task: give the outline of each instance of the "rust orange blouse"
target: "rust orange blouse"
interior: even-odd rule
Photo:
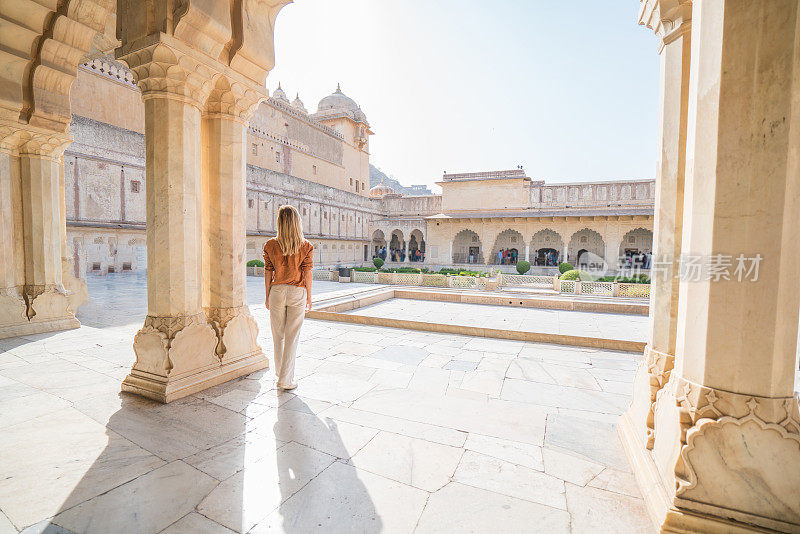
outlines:
[[[269,271],[274,271],[272,284],[281,284],[299,286],[303,286],[305,281],[305,276],[308,276],[313,266],[313,246],[310,242],[306,241],[301,245],[299,252],[293,255],[284,256],[276,237],[268,240],[264,246],[264,251],[265,273],[269,276]]]

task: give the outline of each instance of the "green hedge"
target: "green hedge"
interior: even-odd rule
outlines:
[[[424,268],[408,267],[394,267],[390,268],[380,269],[380,272],[395,273],[411,273],[416,274],[423,273],[427,273],[428,269]]]
[[[374,272],[377,270],[376,267],[355,267],[351,270],[355,271],[362,272]]]
[[[246,264],[247,267],[264,267],[265,265],[263,261],[258,259],[249,260]]]
[[[517,261],[516,268],[517,272],[521,275],[523,275],[529,271],[531,266],[530,262],[526,261],[527,260]]]
[[[563,274],[569,271],[574,270],[574,266],[569,263],[564,262],[560,264],[558,268],[560,273]]]
[[[489,273],[484,272],[480,271],[460,270],[451,268],[443,268],[437,272],[440,274],[448,275],[446,274],[454,275],[465,276],[488,277]]]

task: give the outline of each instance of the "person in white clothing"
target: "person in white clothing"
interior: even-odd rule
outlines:
[[[299,213],[295,207],[287,205],[279,207],[277,219],[277,236],[267,241],[264,246],[266,306],[269,311],[274,348],[274,364],[278,387],[285,390],[290,390],[298,387],[294,380],[294,371],[296,354],[300,331],[306,311],[310,310],[312,303],[311,296],[313,257],[313,245],[304,238]]]

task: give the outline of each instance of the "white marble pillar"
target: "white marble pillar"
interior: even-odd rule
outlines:
[[[714,0],[695,3],[693,17],[682,251],[701,258],[706,268],[698,277],[684,272],[679,287],[675,365],[667,383],[655,398],[653,454],[625,439],[645,500],[664,531],[719,532],[745,531],[753,527],[784,532],[800,532],[800,415],[793,383],[800,298],[800,220],[800,77],[798,2]],[[741,254],[744,271],[737,270]],[[749,270],[758,264],[758,275]]]
[[[215,351],[221,365],[220,372],[231,378],[268,367],[268,361],[257,341],[258,327],[247,306],[245,269],[246,179],[246,120],[258,100],[254,98],[246,99],[231,92],[225,79],[220,79],[209,101],[208,111],[202,118],[203,167],[203,305],[208,322],[215,330],[218,340]],[[221,101],[238,101],[243,103],[232,108],[220,106]]]
[[[644,13],[642,22],[655,30],[659,41],[660,76],[659,147],[657,164],[653,251],[653,261],[658,262],[662,269],[651,269],[651,284],[648,341],[642,362],[637,370],[634,387],[634,399],[626,415],[631,432],[637,434],[647,448],[652,448],[654,440],[654,405],[658,391],[665,386],[674,365],[679,290],[678,267],[681,245],[686,157],[686,144],[691,54],[691,1],[683,0],[675,3],[669,12]]]
[[[456,263],[454,262],[453,253],[453,240],[451,239],[449,243],[449,261],[452,263]],[[467,253],[467,260],[465,261],[468,261],[468,250]]]
[[[524,260],[526,261],[530,261],[530,246],[527,242],[525,246]]]
[[[66,222],[65,183],[64,167],[63,156],[59,163],[59,200],[60,218],[62,282],[64,287],[72,310],[77,311],[80,305],[84,303],[89,298],[87,285],[85,279],[75,277],[74,260],[71,248],[67,243]]]
[[[3,220],[11,223],[0,231],[0,244],[8,255],[1,269],[4,287],[0,293],[4,308],[0,313],[0,337],[12,336],[61,330],[80,326],[71,307],[62,283],[62,234],[60,165],[63,151],[72,139],[68,135],[26,126],[7,127],[0,156],[0,189],[10,194],[0,202]]]
[[[619,252],[621,244],[621,238],[617,235],[611,235],[609,236],[604,236],[605,242],[604,259],[607,269],[616,271],[619,266]]]
[[[148,314],[142,328],[134,338],[135,363],[121,389],[165,402],[185,396],[225,380],[219,373],[220,361],[215,351],[218,340],[214,329],[208,324],[202,305],[202,269],[203,265],[201,163],[201,109],[207,97],[207,81],[211,76],[186,56],[163,45],[156,45],[160,63],[167,66],[163,69],[147,61],[155,54],[146,50],[124,58],[131,66],[143,95],[145,116],[147,231]],[[169,85],[160,77],[168,71],[174,74]]]
[[[27,309],[23,296],[24,276],[24,258],[22,234],[22,204],[20,186],[18,142],[18,135],[10,135],[0,139],[0,255],[3,259],[0,263],[0,338],[15,335],[28,324]]]

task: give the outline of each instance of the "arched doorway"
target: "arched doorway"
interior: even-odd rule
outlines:
[[[497,237],[494,244],[489,262],[496,265],[515,265],[524,255],[524,239],[521,233],[512,229],[507,229],[500,233]]]
[[[405,261],[406,249],[406,242],[403,233],[398,228],[392,231],[389,247],[388,255],[389,261],[398,262]]]
[[[414,229],[411,233],[409,240],[409,261],[418,262],[424,262],[425,258],[425,243],[423,233],[418,229]]]
[[[568,247],[569,257],[567,261],[571,261],[575,267],[590,270],[603,270],[605,267],[605,243],[601,235],[597,231],[585,228],[573,234]]]
[[[621,241],[619,253],[619,261],[620,267],[624,268],[649,269],[651,265],[649,259],[652,253],[652,247],[653,235],[652,231],[639,227],[628,232],[624,235]]]
[[[561,236],[553,230],[549,229],[543,229],[535,233],[531,241],[531,257],[529,260],[533,265],[542,266],[557,266],[562,260],[562,256],[564,248],[564,242]]]
[[[386,243],[385,236],[382,230],[378,229],[373,232],[372,239],[372,257],[379,257],[385,261],[388,253],[386,247]]]
[[[480,264],[484,262],[482,244],[478,235],[474,231],[465,229],[456,234],[452,246],[452,260],[454,264]]]

